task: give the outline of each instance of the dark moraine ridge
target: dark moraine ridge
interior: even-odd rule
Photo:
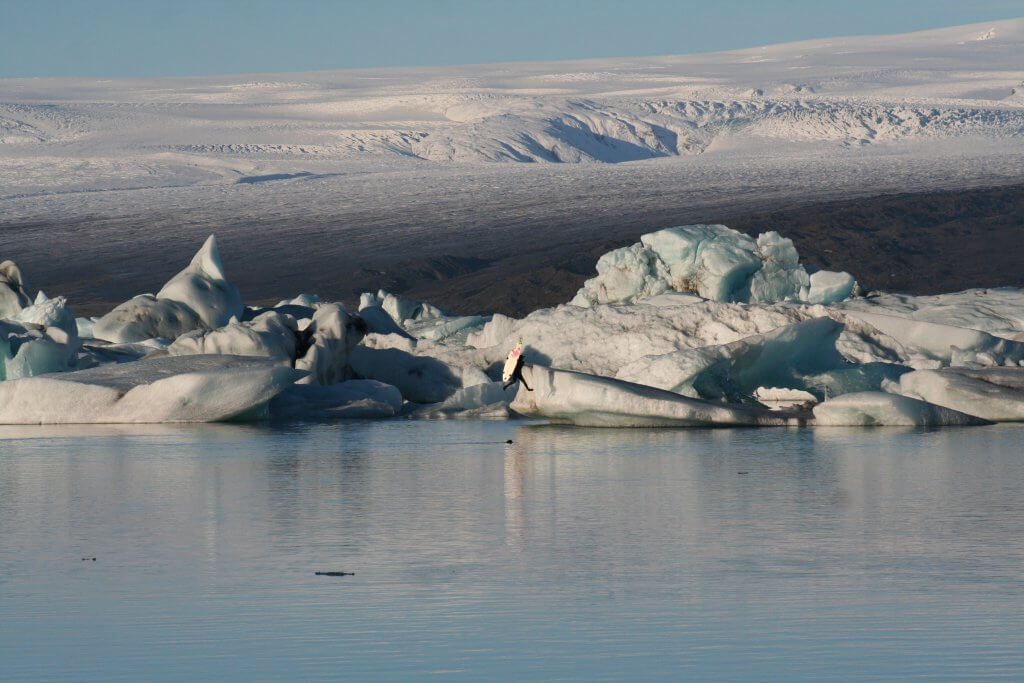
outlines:
[[[804,263],[853,273],[864,288],[915,294],[950,292],[969,288],[1024,285],[1024,184],[951,191],[912,192],[845,199],[758,202],[767,209],[751,210],[751,203],[722,201],[717,207],[651,202],[639,214],[634,206],[593,212],[567,212],[553,204],[524,222],[495,210],[482,211],[475,217],[484,228],[474,235],[461,228],[436,241],[432,253],[427,247],[431,232],[450,225],[450,219],[424,216],[416,226],[422,257],[409,260],[409,252],[389,254],[379,216],[354,214],[319,224],[278,217],[246,222],[244,226],[212,225],[185,215],[83,216],[63,221],[1,225],[4,236],[14,243],[36,243],[45,234],[61,258],[57,264],[47,249],[36,249],[36,253],[0,255],[17,260],[33,285],[68,296],[78,315],[98,315],[138,292],[153,291],[185,264],[208,231],[224,235],[223,252],[228,272],[249,303],[268,303],[307,290],[354,305],[360,292],[380,288],[428,301],[456,313],[500,312],[519,317],[538,308],[567,302],[589,276],[600,254],[637,241],[641,234],[667,226],[694,223],[723,223],[753,235],[772,229],[794,240]],[[145,242],[135,254],[116,250],[98,262],[94,254],[60,253],[60,235],[85,234]],[[347,250],[335,223],[363,233],[364,251]],[[507,233],[523,237],[506,241],[513,251],[495,241]],[[155,232],[146,223],[169,227]]]

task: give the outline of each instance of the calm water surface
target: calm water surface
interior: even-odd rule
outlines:
[[[567,679],[872,680],[910,677],[958,680],[1024,677],[1024,426],[948,429],[587,430],[495,422],[389,421],[255,426],[0,428],[0,679],[17,680]],[[355,571],[344,578],[314,576],[315,571]]]

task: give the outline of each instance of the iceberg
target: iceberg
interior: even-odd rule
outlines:
[[[214,330],[194,330],[179,336],[166,350],[171,355],[208,354],[219,354],[268,357],[286,360],[290,365],[295,358],[297,343],[297,323],[293,317],[271,310],[247,322],[234,322]]]
[[[139,423],[180,422],[211,422],[236,419],[265,417],[267,402],[303,375],[298,371],[261,359],[221,355],[185,356],[150,358],[128,363],[110,364],[86,370],[10,380],[0,383],[0,424]]]
[[[7,260],[0,263],[0,318],[10,318],[32,303],[32,299],[28,294],[28,286],[18,266],[13,261]]]
[[[244,309],[239,292],[235,286],[227,281],[219,252],[216,237],[211,234],[187,267],[168,281],[156,295],[157,299],[177,301],[187,306],[196,313],[206,327],[215,328],[225,325],[233,318],[241,319]]]
[[[172,340],[187,332],[197,329],[208,329],[196,313],[188,306],[178,301],[166,299],[158,299],[151,294],[141,294],[119,305],[95,322],[91,330],[93,338],[116,343],[131,343],[153,338],[160,338]]]
[[[814,406],[813,411],[816,426],[920,426],[982,425],[991,423],[975,416],[906,396],[881,392],[862,392],[843,395]]]
[[[698,224],[668,228],[641,236],[640,243],[609,252],[598,259],[596,277],[586,281],[571,303],[583,307],[609,303],[632,303],[670,291],[695,293],[706,299],[723,302],[772,303],[790,300],[824,304],[830,304],[852,296],[857,291],[857,284],[850,274],[819,271],[810,276],[802,265],[792,241],[773,231],[761,234],[755,239],[722,225]]]
[[[903,375],[900,379],[899,387],[902,393],[994,422],[1024,422],[1024,368],[973,368],[953,367],[939,370],[919,370]]]
[[[301,382],[325,386],[337,383],[350,378],[351,374],[349,367],[350,355],[359,343],[366,331],[366,325],[360,318],[349,315],[339,303],[322,303],[317,305],[311,323],[304,331],[308,339],[308,347],[303,355],[295,359],[295,368],[309,373]]]
[[[609,427],[703,427],[726,426],[780,426],[805,424],[807,416],[795,413],[785,413],[756,407],[718,403],[686,397],[664,390],[614,379],[581,373],[526,365],[521,372],[530,392],[521,383],[509,408],[520,416],[542,418],[552,422],[586,426]]]
[[[92,337],[116,343],[129,343],[157,337],[173,340],[182,334],[197,329],[215,329],[243,316],[244,308],[237,288],[226,280],[215,236],[211,235],[186,268],[169,280],[156,295],[143,294],[121,304],[93,324]]]
[[[75,367],[78,345],[78,340],[59,327],[38,325],[32,323],[7,320],[0,320],[0,386],[7,380],[12,380],[50,373],[69,371]]]

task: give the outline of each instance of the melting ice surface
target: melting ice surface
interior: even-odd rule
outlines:
[[[1018,680],[1024,676],[1024,501],[1024,427],[1010,424],[977,429],[622,430],[527,426],[520,422],[390,420],[254,425],[5,427],[0,443],[0,677],[12,680],[549,680]],[[313,575],[333,569],[356,573],[343,579]]]

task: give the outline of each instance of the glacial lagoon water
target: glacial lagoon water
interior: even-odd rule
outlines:
[[[0,428],[0,679],[44,680],[769,680],[1024,679],[1024,426],[947,429],[846,429],[634,430],[560,428],[523,422],[395,421],[268,425]],[[353,571],[355,576],[316,576],[315,571]]]

